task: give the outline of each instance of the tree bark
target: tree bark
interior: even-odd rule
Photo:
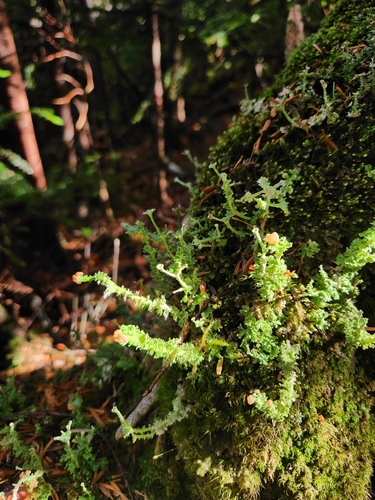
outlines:
[[[305,40],[305,36],[304,25],[301,8],[301,5],[298,3],[290,7],[287,22],[285,42],[285,60],[287,60],[295,49]]]
[[[4,0],[0,0],[0,65],[2,69],[10,70],[11,74],[6,80],[5,85],[5,92],[8,103],[9,111],[16,113],[16,122],[19,134],[19,138],[25,158],[29,164],[33,171],[31,175],[36,187],[43,190],[47,188],[47,184],[36,138],[27,96],[19,62],[13,34],[9,25],[9,21]]]
[[[164,117],[164,94],[162,78],[161,59],[161,45],[159,29],[159,21],[157,4],[155,3],[153,7],[152,16],[152,31],[153,35],[152,50],[152,57],[154,72],[154,95],[156,108],[157,124],[157,133],[158,155],[161,160],[165,163],[165,147],[164,124],[165,126]]]
[[[159,16],[157,3],[155,2],[152,7],[152,59],[154,74],[154,95],[156,111],[157,133],[157,145],[159,165],[158,176],[160,197],[162,202],[165,207],[170,207],[174,204],[167,191],[167,183],[165,166],[167,165],[168,160],[165,148],[165,130],[164,107],[164,94],[162,73],[161,60],[161,44],[159,26]]]

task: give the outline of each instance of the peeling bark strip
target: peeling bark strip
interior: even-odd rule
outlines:
[[[10,71],[11,75],[6,80],[5,90],[9,105],[9,110],[17,114],[17,119],[16,121],[19,133],[20,142],[26,159],[33,171],[31,175],[33,179],[35,186],[40,189],[46,189],[47,185],[43,167],[36,138],[25,87],[17,54],[14,38],[10,28],[4,0],[0,0],[0,67]]]

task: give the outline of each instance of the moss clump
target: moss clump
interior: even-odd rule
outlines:
[[[253,385],[252,372],[245,377],[246,371],[235,366],[226,368],[225,376],[217,378],[210,369],[205,372],[205,384],[191,382],[187,395],[194,403],[194,414],[174,428],[173,434],[179,455],[183,459],[190,474],[193,493],[192,498],[265,499],[341,499],[367,498],[368,486],[371,475],[371,441],[374,437],[371,429],[368,402],[363,384],[363,377],[353,368],[348,371],[348,359],[336,344],[329,352],[318,350],[301,364],[303,372],[299,374],[298,391],[300,395],[291,414],[286,420],[272,425],[266,418],[259,418],[254,408],[246,404],[246,396]],[[199,494],[200,489],[207,495]]]
[[[241,115],[211,152],[211,160],[215,162],[220,170],[225,169],[233,183],[237,183],[236,193],[252,192],[259,177],[266,176],[272,181],[278,180],[283,172],[293,169],[298,169],[299,179],[289,200],[289,210],[291,214],[288,218],[275,214],[272,226],[287,236],[296,244],[310,238],[318,242],[322,250],[318,257],[323,263],[338,254],[361,230],[366,229],[373,216],[375,205],[372,198],[375,158],[373,139],[375,129],[374,110],[375,80],[374,52],[375,44],[375,29],[372,21],[375,11],[373,2],[354,1],[338,3],[335,13],[327,18],[319,32],[306,41],[291,58],[273,90],[273,97],[243,102]],[[201,189],[217,183],[215,172],[204,167],[199,173],[196,195],[192,204],[192,212],[196,218],[204,218],[209,210],[220,211],[223,197],[220,192],[200,205],[204,195]]]

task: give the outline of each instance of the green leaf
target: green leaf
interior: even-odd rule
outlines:
[[[31,113],[44,119],[55,125],[59,126],[63,126],[64,122],[62,118],[58,116],[54,113],[53,109],[47,108],[33,108],[29,110],[31,111]]]
[[[6,149],[0,148],[0,158],[5,158],[13,167],[17,168],[25,173],[29,175],[33,173],[33,171],[31,167],[27,161],[17,154],[10,150]]]

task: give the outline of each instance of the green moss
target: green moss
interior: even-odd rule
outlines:
[[[259,417],[255,409],[246,403],[246,396],[256,384],[253,371],[245,378],[250,371],[236,365],[226,366],[225,373],[220,379],[214,373],[213,367],[207,369],[204,375],[205,384],[192,382],[187,385],[187,398],[194,401],[194,413],[173,429],[173,437],[178,446],[179,457],[183,458],[192,486],[198,498],[226,498],[230,499],[283,498],[323,499],[366,498],[371,474],[371,443],[374,437],[363,378],[354,368],[348,372],[349,353],[343,354],[339,345],[334,345],[329,351],[317,350],[306,362],[306,368],[299,378],[299,396],[293,412],[286,421],[271,425],[267,419]],[[268,380],[264,378],[257,381],[261,384],[273,384],[271,375]],[[206,496],[197,493],[202,488]]]
[[[276,231],[294,242],[294,247],[286,261],[289,269],[296,269],[303,282],[307,282],[322,263],[327,270],[335,267],[336,258],[360,232],[368,228],[374,218],[374,182],[372,172],[375,167],[374,134],[374,84],[375,2],[340,1],[333,15],[328,17],[317,34],[312,37],[293,55],[271,91],[261,100],[243,102],[241,115],[213,149],[210,158],[216,165],[215,170],[204,164],[199,170],[191,210],[194,221],[191,230],[197,238],[210,233],[212,226],[208,213],[223,222],[228,213],[227,197],[218,183],[218,173],[226,172],[235,199],[240,200],[246,192],[258,191],[257,180],[264,175],[275,184],[287,170],[298,170],[298,178],[293,185],[293,192],[288,198],[289,216],[275,209],[266,223],[265,232]],[[340,328],[331,315],[325,328],[315,330],[298,363],[298,376],[294,390],[297,396],[288,418],[273,423],[253,405],[247,405],[247,396],[256,390],[265,391],[270,399],[277,398],[281,382],[276,365],[268,361],[261,367],[255,362],[253,354],[232,362],[224,360],[223,375],[216,376],[214,363],[204,365],[198,376],[187,379],[184,384],[187,403],[193,405],[189,417],[173,427],[172,434],[191,484],[191,498],[266,499],[367,499],[372,467],[373,424],[368,386],[372,381],[357,368],[355,349],[343,343]],[[238,237],[236,230],[243,234],[244,223],[232,217],[226,230],[220,223],[220,238],[225,240],[225,246],[212,245],[201,249],[201,268],[207,275],[207,280],[220,296],[222,305],[219,311],[226,338],[238,338],[243,322],[244,307],[254,308],[254,293],[248,281],[234,273],[236,262],[245,254],[252,237]],[[304,304],[283,311],[282,324],[309,324]],[[317,242],[320,250],[311,258],[305,250],[308,241]],[[212,194],[207,197],[207,186],[212,186]]]
[[[241,197],[245,191],[253,192],[258,178],[265,175],[272,181],[278,181],[282,173],[291,169],[298,169],[300,180],[294,184],[294,194],[288,199],[290,215],[286,217],[276,211],[266,225],[269,231],[276,230],[289,238],[296,246],[311,240],[318,243],[320,250],[314,261],[301,267],[301,253],[295,252],[288,264],[308,276],[321,264],[328,266],[359,232],[367,228],[374,215],[375,206],[372,195],[374,182],[371,173],[375,160],[373,144],[374,118],[374,78],[373,57],[375,32],[372,22],[375,6],[366,2],[366,9],[358,7],[364,2],[339,2],[335,15],[328,17],[321,30],[304,44],[290,60],[273,90],[273,94],[279,105],[268,98],[244,103],[241,115],[211,152],[211,160],[224,169],[235,187],[235,197]],[[223,196],[219,189],[203,203],[204,187],[216,185],[217,177],[212,170],[205,167],[198,172],[196,195],[192,202],[192,213],[199,221],[204,221],[207,213],[222,214]],[[226,256],[221,265],[223,269],[222,275],[226,278],[228,261]],[[271,120],[268,129],[261,132],[267,120]],[[234,229],[242,225],[238,222],[233,222]],[[367,307],[366,314],[374,314]],[[216,272],[216,281],[222,281]]]

